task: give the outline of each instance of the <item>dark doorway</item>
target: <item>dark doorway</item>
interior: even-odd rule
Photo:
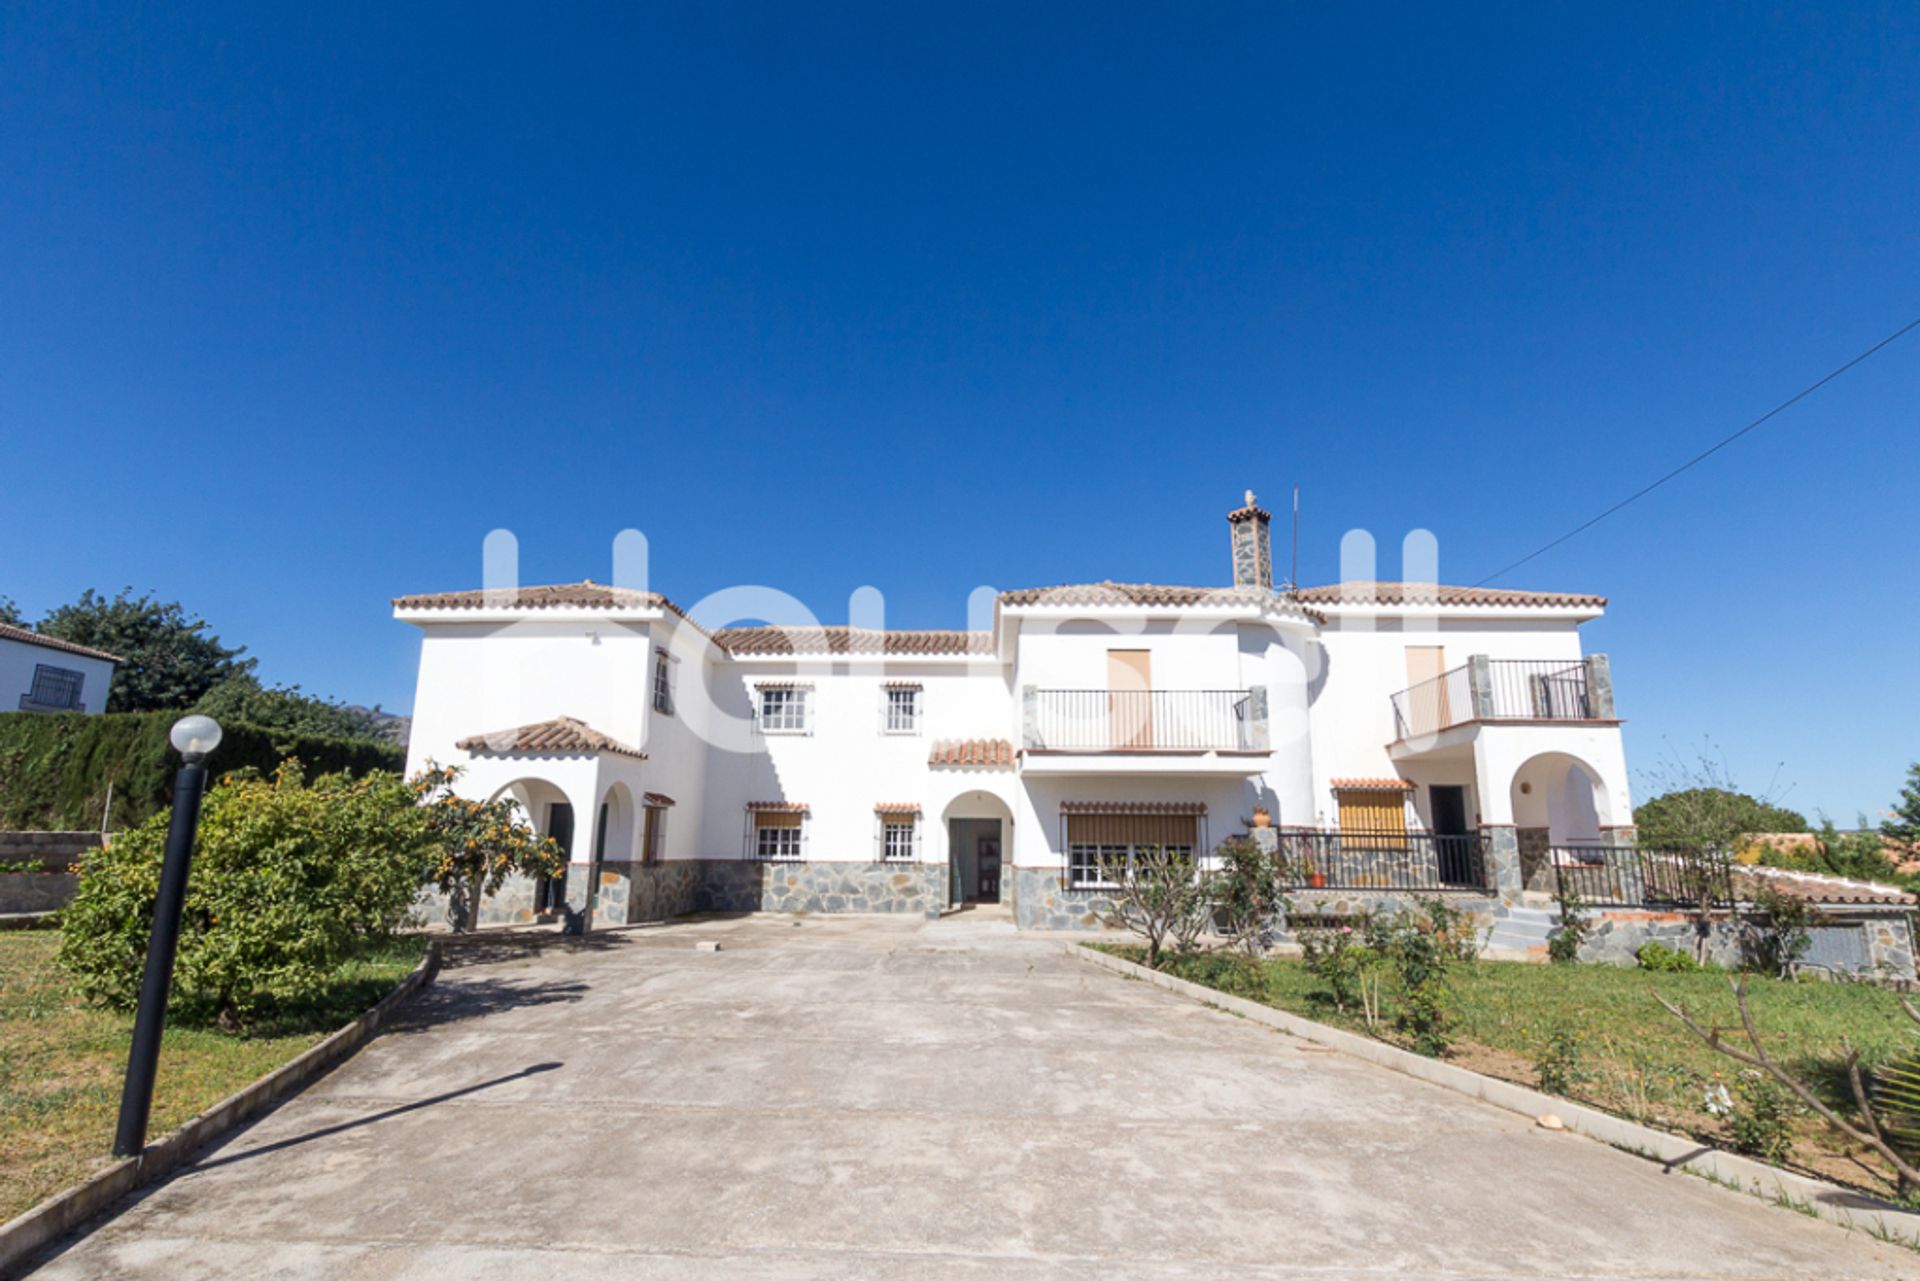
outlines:
[[[1439,879],[1444,885],[1478,885],[1482,883],[1476,844],[1468,825],[1465,787],[1458,785],[1431,785],[1429,789],[1431,828],[1435,841]]]
[[[573,812],[570,803],[559,802],[548,805],[545,834],[559,845],[564,855],[570,859],[573,839]],[[563,866],[559,874],[551,876],[542,875],[537,878],[534,889],[534,905],[537,913],[559,912],[565,905],[566,870]]]
[[[956,818],[949,821],[949,848],[951,862],[952,897],[956,905],[970,903],[999,903],[1001,894],[1002,850],[1002,825],[1000,819]]]

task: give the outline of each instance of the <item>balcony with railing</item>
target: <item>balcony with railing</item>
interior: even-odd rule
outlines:
[[[1058,769],[1047,758],[1098,758],[1110,762],[1143,757],[1254,762],[1223,767],[1224,772],[1257,772],[1269,749],[1265,687],[1233,690],[1044,689],[1023,688],[1025,768]],[[1209,767],[1197,772],[1223,772]]]
[[[1494,659],[1476,654],[1467,663],[1391,696],[1395,741],[1401,742],[1474,722],[1612,722],[1616,721],[1607,656],[1591,655],[1578,661]]]

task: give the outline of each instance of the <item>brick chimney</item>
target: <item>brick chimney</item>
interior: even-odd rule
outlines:
[[[1273,582],[1270,531],[1271,513],[1257,506],[1253,491],[1247,490],[1244,505],[1228,514],[1231,533],[1234,586],[1272,590]]]

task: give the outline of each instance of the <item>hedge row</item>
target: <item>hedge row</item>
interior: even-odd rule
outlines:
[[[92,830],[100,827],[111,786],[111,829],[129,828],[170,804],[172,779],[180,761],[167,737],[180,712],[99,714],[0,712],[0,830]],[[215,775],[251,765],[269,773],[284,759],[297,755],[311,777],[327,773],[403,769],[404,751],[394,744],[296,734],[243,723],[223,724],[222,741],[207,763]]]

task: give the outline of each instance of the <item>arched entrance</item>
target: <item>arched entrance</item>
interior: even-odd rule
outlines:
[[[491,799],[511,798],[518,803],[523,821],[536,833],[553,839],[570,860],[574,846],[577,817],[568,795],[554,784],[544,779],[524,777],[500,787]],[[531,913],[536,917],[557,915],[565,906],[567,869],[563,866],[556,875],[531,877]]]
[[[948,804],[942,816],[942,828],[946,844],[950,907],[1011,902],[1012,878],[1011,856],[1012,812],[1005,802],[994,793],[983,790],[963,793]]]
[[[1548,752],[1526,759],[1516,771],[1509,787],[1524,886],[1531,889],[1551,888],[1543,874],[1553,863],[1570,864],[1596,860],[1598,847],[1604,844],[1602,829],[1608,824],[1608,793],[1598,772],[1587,763],[1565,752]]]

